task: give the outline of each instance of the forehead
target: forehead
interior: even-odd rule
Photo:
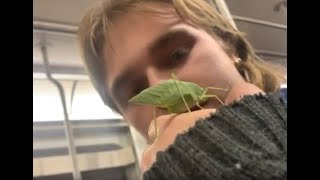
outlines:
[[[154,40],[158,38],[161,34],[165,33],[169,28],[178,23],[180,19],[173,8],[173,7],[160,3],[151,3],[147,5],[159,9],[164,13],[159,14],[146,12],[130,11],[117,17],[113,19],[112,26],[110,30],[109,38],[106,43],[104,47],[102,52],[105,63],[105,67],[107,74],[107,88],[109,89],[115,78],[120,73],[125,70],[128,66],[133,65],[138,63],[141,58],[145,57],[147,52],[148,48]]]

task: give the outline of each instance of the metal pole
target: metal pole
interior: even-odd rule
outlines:
[[[46,46],[44,42],[43,41],[40,45],[41,50],[43,57],[45,67],[46,71],[46,75],[49,80],[50,81],[57,87],[61,98],[61,101],[63,109],[64,117],[65,117],[64,121],[66,137],[68,142],[69,153],[72,161],[73,169],[73,176],[74,180],[81,180],[81,174],[78,167],[78,163],[77,160],[73,134],[71,124],[68,115],[66,105],[65,94],[62,86],[58,81],[51,77],[49,66],[49,65]]]
[[[65,24],[52,22],[35,20],[33,22],[33,31],[36,32],[41,32],[54,34],[67,36],[76,37],[78,27],[74,25]]]
[[[45,21],[33,20],[33,27],[39,29],[37,28],[42,29],[48,29],[59,30],[72,32],[77,33],[78,27],[75,25],[65,24],[61,23],[51,22]]]
[[[224,0],[215,0],[216,6],[217,4],[218,9],[222,15],[226,17],[231,25],[237,30],[236,24],[235,23],[227,6]]]
[[[272,51],[266,50],[256,50],[256,54],[262,55],[273,56],[284,58],[287,58],[287,54],[285,53]]]
[[[56,35],[60,36],[75,37],[77,36],[76,33],[69,31],[57,30],[51,29],[41,28],[33,27],[33,32],[36,33],[43,33]]]
[[[73,80],[72,90],[71,90],[70,105],[70,109],[69,113],[71,116],[72,112],[72,109],[74,96],[76,88],[77,82],[78,82],[76,79],[74,82]]]
[[[239,16],[234,15],[232,16],[234,20],[247,22],[265,26],[272,27],[280,29],[287,30],[287,26],[282,24],[274,23],[266,21],[259,20],[251,18]]]

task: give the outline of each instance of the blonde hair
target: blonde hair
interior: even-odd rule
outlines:
[[[233,28],[231,24],[219,14],[215,7],[205,0],[197,0],[193,1],[187,0],[105,0],[96,6],[90,9],[83,18],[80,24],[78,38],[79,36],[80,48],[84,62],[93,84],[101,96],[105,103],[115,110],[119,112],[113,101],[111,100],[105,87],[105,73],[103,67],[103,61],[101,57],[101,50],[108,37],[108,31],[112,24],[113,17],[129,11],[130,10],[135,10],[161,14],[161,10],[155,9],[145,6],[145,2],[158,2],[165,3],[172,6],[183,20],[188,20],[193,24],[203,29],[213,37],[223,41],[222,47],[228,55],[236,54],[242,61],[235,66],[246,81],[255,85],[267,92],[273,92],[279,89],[282,77],[281,73],[270,65],[261,60],[255,53],[253,48],[246,38],[244,34]]]

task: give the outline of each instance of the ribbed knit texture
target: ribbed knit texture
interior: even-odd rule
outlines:
[[[158,152],[156,161],[148,171],[144,173],[144,180],[228,180],[270,180],[287,179],[287,108],[278,98],[269,94],[265,95],[246,96],[240,100],[229,105],[221,107],[216,113],[207,118],[203,121],[199,121],[185,133],[177,136],[173,144],[165,151]]]

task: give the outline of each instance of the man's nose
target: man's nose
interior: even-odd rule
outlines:
[[[146,72],[147,78],[148,79],[149,87],[153,86],[165,80],[166,80],[170,79],[170,75],[167,73],[169,72],[161,71],[153,67],[149,67]]]
[[[170,74],[167,72],[160,71],[155,68],[151,67],[149,68],[148,68],[146,73],[149,85],[149,87],[154,86],[166,80],[170,79]],[[156,110],[156,116],[165,115],[170,113],[164,108],[157,107]]]

